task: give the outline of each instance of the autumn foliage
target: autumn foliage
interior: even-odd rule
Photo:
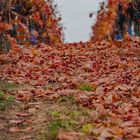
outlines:
[[[115,0],[109,0],[107,1],[107,5],[103,2],[102,4],[101,2],[100,8],[97,15],[97,20],[95,24],[95,25],[92,26],[92,33],[91,40],[100,40],[105,39],[112,40],[113,38],[113,36],[115,31],[116,25],[117,13],[118,3],[121,1]],[[125,11],[127,8],[128,1],[129,2],[131,1],[127,0],[121,0],[122,3],[124,8],[123,10]]]
[[[2,37],[1,35],[1,40],[6,40],[9,42],[9,48],[11,47],[12,48],[16,46],[17,45],[23,45],[25,46],[34,45],[41,42],[47,44],[61,42],[62,31],[60,26],[58,25],[60,20],[60,18],[56,16],[53,6],[51,1],[37,0],[32,0],[28,1],[24,0],[15,0],[17,1],[11,0],[3,0],[5,1],[0,1],[1,7],[0,12],[1,10],[0,30]],[[1,41],[1,51],[8,47]]]
[[[0,81],[20,86],[9,91],[7,88],[2,88],[2,91],[5,101],[6,95],[13,95],[15,98],[18,105],[13,107],[8,117],[5,115],[0,122],[6,121],[6,125],[0,124],[0,129],[8,135],[10,140],[17,139],[19,138],[25,140],[29,138],[34,139],[36,135],[41,133],[42,129],[47,126],[54,129],[51,129],[53,134],[58,134],[57,139],[60,140],[75,140],[79,139],[94,140],[140,140],[140,81],[139,42],[139,38],[133,38],[129,40],[124,39],[121,44],[117,44],[112,41],[110,37],[113,32],[113,28],[116,16],[116,8],[117,0],[108,0],[108,11],[100,12],[97,18],[97,22],[93,28],[93,33],[94,35],[89,42],[70,43],[64,44],[61,40],[62,34],[61,29],[58,25],[59,18],[56,17],[52,4],[43,0],[34,0],[28,5],[30,10],[30,6],[36,9],[28,15],[24,10],[20,15],[12,16],[9,23],[1,19],[0,26],[1,33],[4,33],[2,38],[6,38],[9,43],[11,48],[9,52],[0,54]],[[40,33],[36,30],[30,31],[27,25],[22,20],[21,16],[30,18],[35,22],[39,22],[40,28],[46,32]],[[7,30],[12,28],[14,24],[18,25],[17,31],[20,32],[14,37],[11,36]],[[64,124],[63,118],[69,119],[69,114],[76,119],[77,115],[80,119],[75,120],[80,122],[71,121]],[[75,101],[70,104],[68,100],[67,104],[62,97],[66,97],[73,96]],[[64,109],[65,116],[55,110],[58,109],[63,110],[63,105],[69,109],[68,114]],[[31,34],[32,34],[36,37],[38,42],[27,41]],[[64,129],[74,124],[76,124],[75,130],[69,129],[65,133]],[[80,111],[81,106],[84,107],[83,113],[78,113],[74,111],[76,110]],[[45,23],[40,14],[44,13],[46,18]],[[55,118],[53,123],[48,124],[52,117],[51,114]],[[58,99],[62,100],[60,106],[56,105]],[[47,40],[42,40],[47,36]],[[53,128],[57,128],[58,132]],[[88,115],[92,116],[89,119]],[[22,32],[24,34],[18,34]]]

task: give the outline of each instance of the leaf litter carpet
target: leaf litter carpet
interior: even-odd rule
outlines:
[[[30,102],[30,101],[34,100],[50,98],[53,100],[60,97],[66,95],[73,95],[77,103],[81,104],[83,106],[91,109],[94,113],[93,120],[92,124],[95,126],[94,130],[100,134],[93,138],[99,139],[103,139],[110,138],[119,139],[140,140],[140,56],[136,54],[136,52],[131,51],[131,48],[139,48],[138,42],[124,42],[123,46],[119,47],[115,46],[112,42],[108,42],[104,40],[99,42],[94,43],[90,42],[86,43],[60,44],[56,47],[49,46],[42,44],[36,47],[28,48],[30,47],[21,48],[15,51],[14,49],[8,54],[4,54],[0,56],[2,61],[1,62],[0,76],[1,80],[11,82],[9,83],[14,83],[27,85],[26,88],[21,88],[17,91],[9,94],[14,95],[18,101]],[[86,85],[90,85],[93,89],[89,91],[79,89],[82,84]]]

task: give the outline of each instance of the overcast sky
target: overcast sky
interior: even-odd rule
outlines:
[[[91,32],[91,25],[95,22],[96,16],[92,17],[94,18],[89,18],[89,13],[95,11],[97,11],[99,7],[99,2],[104,1],[102,0],[55,0],[58,6],[60,12],[62,16],[62,22],[64,26],[66,29],[64,30],[65,34],[66,42],[71,42],[86,41],[89,39],[89,35]]]

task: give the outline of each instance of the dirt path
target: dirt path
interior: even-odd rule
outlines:
[[[81,107],[75,100],[73,96],[69,95],[70,96],[64,96],[52,101],[51,98],[43,101],[33,102],[25,102],[27,103],[18,102],[14,103],[8,110],[8,107],[5,111],[1,111],[0,120],[0,140],[49,140],[53,140],[58,135],[59,129],[70,131],[80,131],[81,126],[85,124],[85,128],[86,126],[86,122],[87,124],[93,120],[92,116],[92,112],[88,109]],[[87,135],[81,133],[83,138]]]

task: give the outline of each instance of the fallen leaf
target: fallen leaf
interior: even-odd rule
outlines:
[[[15,113],[15,115],[17,115],[19,117],[27,117],[32,116],[32,114],[26,113]]]

